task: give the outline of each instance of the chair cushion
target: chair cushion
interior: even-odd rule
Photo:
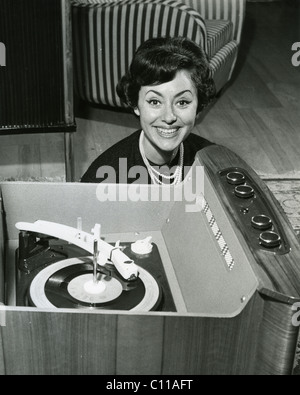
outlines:
[[[212,58],[216,53],[233,39],[233,22],[226,20],[205,20],[207,35],[207,51],[209,58]]]

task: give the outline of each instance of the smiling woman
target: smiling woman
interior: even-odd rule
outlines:
[[[186,38],[157,38],[148,40],[137,50],[127,74],[122,78],[117,87],[117,91],[122,101],[139,117],[141,129],[112,147],[96,159],[82,178],[81,182],[99,182],[108,181],[106,176],[108,168],[113,168],[116,175],[113,179],[119,182],[131,183],[136,181],[140,183],[171,184],[177,184],[182,181],[193,163],[197,152],[212,143],[192,133],[197,116],[212,100],[215,95],[215,88],[206,56],[202,48]],[[134,175],[146,174],[142,170],[147,169],[147,178],[129,178],[128,173],[135,167]],[[126,159],[127,166],[120,166],[120,159]]]
[[[178,148],[191,132],[194,126],[197,113],[198,102],[197,91],[192,81],[188,71],[178,71],[175,77],[172,81],[158,85],[154,88],[150,86],[142,87],[140,91],[138,105],[134,111],[140,118],[141,126],[144,131],[142,145],[146,156],[150,161],[159,165],[163,165],[171,162],[174,157]]]

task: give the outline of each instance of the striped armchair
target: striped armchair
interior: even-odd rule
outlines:
[[[74,56],[75,87],[78,98],[93,104],[104,105],[116,107],[123,107],[116,93],[116,86],[119,80],[127,71],[135,51],[141,43],[149,38],[164,36],[185,36],[196,42],[204,48],[209,58],[213,76],[218,92],[230,80],[237,56],[245,12],[245,0],[72,0],[72,9]]]
[[[184,3],[190,6],[202,16],[206,24],[207,36],[207,51],[218,92],[230,80],[237,58],[238,52],[238,48],[240,44],[246,8],[246,0],[180,0]]]

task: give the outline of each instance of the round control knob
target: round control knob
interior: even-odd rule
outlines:
[[[259,237],[260,243],[263,247],[270,248],[274,248],[279,247],[281,243],[281,239],[279,235],[276,233],[271,231],[267,231],[262,233],[261,234]]]
[[[238,185],[243,184],[245,181],[245,177],[243,173],[239,172],[229,172],[226,177],[229,184]]]
[[[251,223],[253,227],[260,230],[264,230],[268,229],[272,226],[272,222],[270,218],[268,216],[264,215],[257,215],[253,217],[252,218]]]
[[[240,185],[236,187],[234,191],[236,196],[240,198],[250,198],[254,196],[254,190],[251,186],[245,185]]]

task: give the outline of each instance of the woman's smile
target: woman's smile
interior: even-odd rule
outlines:
[[[180,132],[180,128],[179,127],[173,128],[168,128],[156,127],[156,130],[157,132],[162,138],[171,139],[178,136]]]

